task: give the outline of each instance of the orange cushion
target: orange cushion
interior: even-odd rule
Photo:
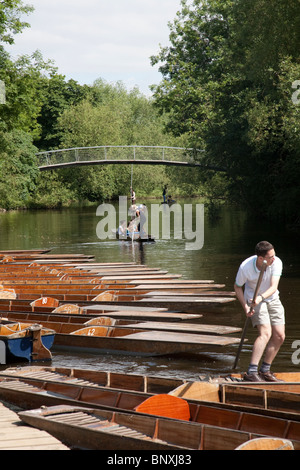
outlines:
[[[188,403],[184,400],[180,398],[171,395],[165,394],[160,394],[151,397],[147,399],[135,408],[135,411],[148,414],[179,419],[184,420],[190,420],[190,411]]]

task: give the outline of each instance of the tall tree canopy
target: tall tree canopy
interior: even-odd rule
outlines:
[[[29,27],[29,23],[26,22],[20,19],[24,14],[28,14],[33,11],[33,7],[29,5],[25,5],[22,0],[2,0],[0,3],[0,42],[12,44],[14,41],[14,35],[21,32],[25,27]]]
[[[187,134],[191,145],[206,149],[206,161],[226,168],[231,186],[231,197],[254,209],[258,213],[290,221],[299,216],[298,203],[300,196],[300,187],[297,182],[300,175],[299,154],[300,108],[292,99],[293,85],[300,77],[300,4],[298,0],[288,0],[281,2],[273,0],[183,0],[181,10],[170,27],[170,46],[162,48],[157,56],[152,57],[152,64],[159,64],[163,79],[154,89],[156,104],[159,108],[170,112],[168,127],[175,135]]]

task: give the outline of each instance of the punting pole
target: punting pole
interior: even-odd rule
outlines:
[[[250,318],[251,317],[247,316],[246,319],[242,333],[242,334],[237,353],[233,367],[233,369],[236,369],[240,354],[244,341],[248,326]],[[263,275],[267,266],[267,262],[268,261],[264,260],[261,269],[253,297],[253,302],[254,304],[256,298],[262,281]],[[253,307],[252,306],[249,313],[253,311]]]

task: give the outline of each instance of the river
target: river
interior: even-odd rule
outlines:
[[[284,272],[279,286],[281,299],[286,309],[286,339],[273,365],[273,371],[299,371],[297,349],[292,348],[294,341],[299,340],[298,350],[300,346],[300,256],[299,235],[288,232],[282,226],[271,226],[263,221],[255,222],[249,219],[243,211],[236,208],[223,206],[217,219],[211,220],[205,210],[204,223],[204,243],[202,248],[197,250],[186,250],[186,240],[174,238],[172,228],[170,239],[159,239],[154,243],[144,243],[142,251],[137,243],[123,242],[115,240],[100,240],[97,235],[97,226],[102,217],[96,216],[96,206],[46,211],[15,211],[0,214],[0,250],[17,249],[51,248],[53,253],[78,253],[94,255],[96,262],[136,262],[163,269],[175,274],[181,274],[183,279],[212,279],[217,283],[224,283],[227,290],[232,290],[236,272],[241,261],[253,254],[256,243],[261,240],[267,240],[274,244],[277,255],[283,260]],[[182,357],[141,358],[136,356],[77,354],[69,354],[53,350],[52,366],[72,367],[174,377],[178,376],[192,380],[201,375],[226,373],[231,371],[237,350],[237,345],[213,352],[209,352]],[[239,326],[243,327],[245,318],[237,301],[213,315],[204,315],[200,322]],[[250,357],[251,347],[255,338],[255,331],[250,327],[247,334],[247,341],[243,348],[237,369],[241,371],[246,370]],[[200,201],[179,201],[183,213],[186,204],[193,204],[193,210]]]

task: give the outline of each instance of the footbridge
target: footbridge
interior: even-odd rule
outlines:
[[[136,164],[159,165],[171,165],[187,167],[199,167],[205,169],[217,171],[226,171],[223,169],[206,165],[200,162],[204,155],[204,151],[187,148],[159,146],[109,146],[80,147],[47,151],[37,153],[38,168],[42,171],[75,166],[114,164]]]

